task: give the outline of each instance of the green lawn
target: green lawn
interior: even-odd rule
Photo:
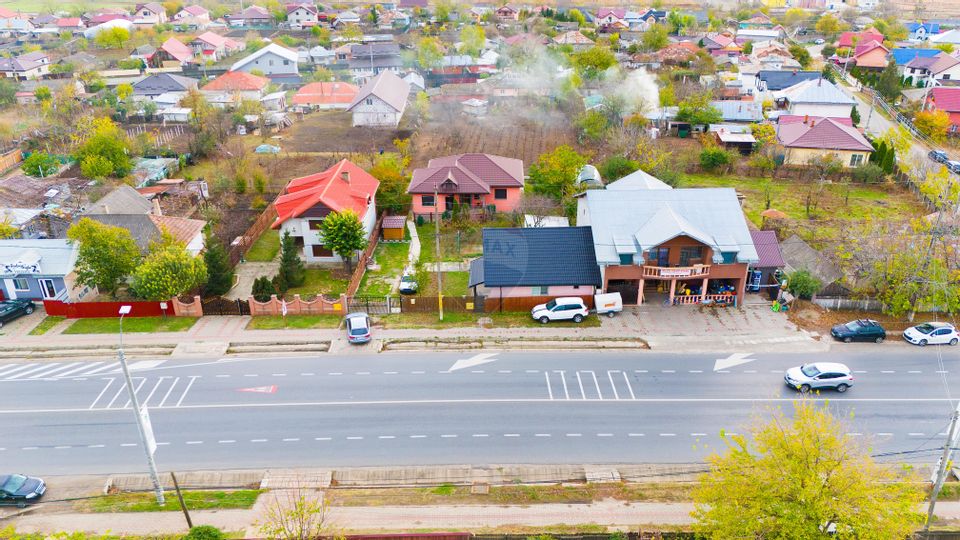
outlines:
[[[123,329],[125,333],[179,332],[185,331],[191,328],[198,319],[194,317],[181,317],[170,316],[166,317],[124,317]],[[64,334],[104,334],[119,333],[119,319],[114,317],[106,318],[90,318],[78,319],[63,331]]]
[[[287,295],[288,298],[292,298],[294,294],[300,294],[302,298],[312,297],[319,294],[336,297],[344,293],[349,285],[349,276],[347,276],[344,268],[330,269],[332,268],[311,268],[305,268],[306,278],[304,284],[298,287],[289,289]]]
[[[441,227],[441,243],[442,261],[455,262],[482,254],[482,233],[480,229],[461,233],[458,239],[456,230],[448,227]],[[417,227],[418,235],[421,245],[420,262],[433,262],[437,260],[436,251],[435,229],[433,224],[427,223]]]
[[[408,313],[376,316],[377,323],[388,329],[437,328],[447,328],[478,327],[481,318],[492,320],[492,324],[484,327],[489,328],[520,328],[543,327],[541,323],[532,319],[528,312],[483,313],[445,312],[443,322],[439,321],[438,313]],[[572,328],[599,327],[601,323],[599,316],[590,315],[583,322],[578,324],[571,321],[563,322],[552,322],[545,326],[549,328]]]
[[[463,296],[472,294],[467,286],[469,281],[469,272],[442,272],[443,292],[444,296]],[[438,291],[436,279],[436,272],[428,272],[429,280],[421,289],[421,294],[425,296],[436,296]]]
[[[60,316],[47,316],[33,329],[28,333],[31,335],[42,335],[67,318]]]
[[[181,510],[178,500],[174,492],[168,492],[163,506],[157,505],[154,494],[150,493],[125,493],[94,498],[79,504],[90,511],[100,513],[177,511]],[[262,490],[239,490],[237,491],[183,491],[184,503],[189,510],[217,509],[251,509]]]
[[[248,330],[296,329],[325,328],[337,328],[342,319],[340,315],[289,315],[285,317],[281,316],[259,316],[253,317],[247,327]]]
[[[244,259],[251,262],[269,262],[273,260],[279,252],[280,248],[280,240],[279,231],[272,229],[267,229],[257,240],[245,256]]]
[[[366,272],[358,290],[358,295],[381,296],[390,294],[393,282],[400,276],[406,265],[409,252],[409,242],[380,242],[374,253],[374,259],[379,266],[380,270]]]

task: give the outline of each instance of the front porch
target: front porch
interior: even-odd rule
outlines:
[[[664,305],[729,305],[738,306],[742,302],[746,281],[746,265],[698,265],[685,267],[636,266],[632,265],[610,266],[605,269],[604,284],[604,292],[619,292],[627,305],[641,305],[647,303],[660,303]]]

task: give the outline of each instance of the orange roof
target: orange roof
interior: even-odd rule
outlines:
[[[275,205],[278,215],[271,228],[278,229],[282,223],[289,219],[298,217],[314,206],[322,205],[334,212],[353,210],[361,219],[365,214],[379,186],[379,181],[354,163],[344,159],[326,170],[315,174],[291,180],[285,188],[285,193],[276,199]]]
[[[292,103],[300,105],[327,105],[338,104],[349,105],[360,91],[355,85],[343,82],[316,82],[305,85],[293,96]]]
[[[18,13],[9,9],[0,6],[0,18],[6,19],[13,18],[17,18],[19,17]]]
[[[228,71],[201,88],[201,90],[212,91],[238,91],[261,90],[267,86],[270,82],[268,78],[255,75],[246,72],[238,71]]]
[[[207,221],[178,217],[149,214],[149,219],[155,224],[158,229],[165,230],[176,239],[188,245],[197,235],[201,233]]]

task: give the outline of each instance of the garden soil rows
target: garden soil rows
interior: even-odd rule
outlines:
[[[344,152],[371,153],[383,151],[396,151],[392,141],[398,138],[402,139],[411,137],[411,131],[407,130],[384,129],[352,126],[352,114],[345,112],[336,112],[325,111],[313,113],[298,118],[292,127],[283,134],[282,148],[287,151],[298,152]]]

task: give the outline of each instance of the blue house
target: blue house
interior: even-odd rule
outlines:
[[[29,239],[25,240],[0,240],[0,299],[17,299],[77,301],[97,291],[77,284],[74,269],[79,249],[78,244],[65,239]]]
[[[891,50],[890,57],[894,62],[901,76],[905,75],[904,70],[907,63],[917,58],[931,58],[942,52],[938,49],[914,48],[895,48]]]
[[[930,36],[940,33],[939,23],[932,23],[912,22],[905,25],[909,33],[908,40],[921,41],[927,40]]]

